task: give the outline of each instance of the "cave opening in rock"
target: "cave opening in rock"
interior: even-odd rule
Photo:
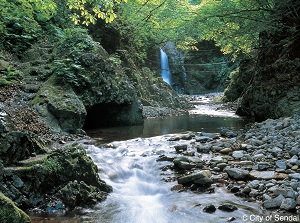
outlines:
[[[142,116],[141,112],[136,109],[132,104],[128,103],[119,104],[112,102],[107,103],[103,103],[94,105],[88,108],[86,108],[87,112],[83,129],[87,130],[100,128],[103,127],[115,126],[130,125],[141,123]]]

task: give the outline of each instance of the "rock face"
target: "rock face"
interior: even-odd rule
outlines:
[[[72,50],[61,53],[58,48],[55,55],[57,61],[50,77],[45,82],[36,94],[32,102],[34,108],[38,111],[42,118],[54,132],[58,132],[62,131],[72,133],[76,133],[77,129],[88,128],[95,128],[106,125],[128,125],[142,123],[143,121],[141,104],[138,98],[134,87],[131,83],[120,65],[110,58],[107,52],[98,44],[94,43],[90,49],[83,52],[76,48],[79,58],[73,58]],[[31,51],[27,52],[29,59]],[[61,47],[66,43],[63,42]]]
[[[46,152],[46,150],[42,142],[36,137],[31,135],[27,132],[23,131],[19,131],[15,126],[15,124],[12,120],[10,116],[5,110],[0,107],[0,151],[1,159],[4,165],[10,165],[15,163],[21,160],[26,159],[34,155]]]
[[[0,189],[4,194],[10,198],[19,206],[24,209],[38,207],[44,210],[71,209],[77,206],[92,204],[105,199],[108,192],[112,192],[112,188],[99,178],[97,167],[87,155],[84,148],[78,144],[74,144],[54,151],[50,154],[42,156],[38,159],[37,158],[23,162],[17,167],[10,167],[2,168],[0,180]]]
[[[237,112],[240,115],[253,116],[258,121],[270,118],[278,118],[284,116],[290,116],[296,113],[300,113],[300,75],[299,71],[300,63],[300,39],[292,37],[299,35],[299,29],[296,28],[297,20],[285,12],[287,9],[277,8],[276,11],[285,13],[281,17],[282,24],[276,29],[272,31],[264,32],[260,34],[260,48],[255,62],[246,62],[241,65],[239,75],[240,80],[236,79],[232,81],[234,86],[232,90],[228,92],[228,98],[237,99],[230,94],[235,91],[240,97]],[[243,77],[248,77],[247,86],[243,80]],[[244,85],[244,89],[239,88]],[[239,84],[234,84],[236,81]],[[293,4],[289,2],[288,4]]]

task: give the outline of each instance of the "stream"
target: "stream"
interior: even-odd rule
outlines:
[[[227,111],[216,111],[214,105],[210,105],[210,99],[203,96],[189,115],[152,119],[146,120],[143,126],[110,128],[95,130],[87,133],[91,136],[99,140],[104,144],[85,144],[88,154],[98,167],[100,177],[113,187],[113,192],[108,196],[107,200],[91,208],[79,209],[69,218],[56,216],[54,221],[33,221],[37,222],[54,222],[58,223],[68,222],[77,223],[81,222],[92,223],[199,223],[247,222],[243,219],[252,216],[261,216],[263,211],[258,203],[252,202],[247,202],[227,191],[225,187],[215,187],[215,191],[211,193],[205,192],[180,191],[171,189],[177,184],[177,180],[171,180],[177,176],[171,169],[164,170],[164,167],[172,163],[167,161],[157,162],[159,155],[175,156],[174,145],[179,142],[168,140],[177,134],[188,131],[199,132],[220,132],[221,128],[241,129],[249,122]],[[233,204],[239,209],[233,212],[217,210],[212,214],[204,212],[203,207],[213,204],[217,207],[225,203]],[[205,156],[199,155],[203,160],[210,159],[209,155]]]

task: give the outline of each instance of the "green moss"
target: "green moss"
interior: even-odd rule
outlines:
[[[0,192],[0,222],[3,223],[29,223],[31,222],[29,216],[15,205],[10,199],[5,196]]]

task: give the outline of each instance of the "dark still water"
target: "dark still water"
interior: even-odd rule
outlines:
[[[88,135],[94,138],[102,138],[104,142],[119,141],[141,137],[145,138],[150,137],[168,134],[178,133],[187,131],[202,132],[220,132],[221,128],[229,128],[233,129],[238,130],[242,129],[250,121],[241,117],[235,116],[227,117],[229,116],[213,116],[198,114],[188,114],[190,115],[173,116],[162,118],[154,118],[145,120],[144,124],[135,126],[125,126],[104,128],[91,130],[87,130]]]

